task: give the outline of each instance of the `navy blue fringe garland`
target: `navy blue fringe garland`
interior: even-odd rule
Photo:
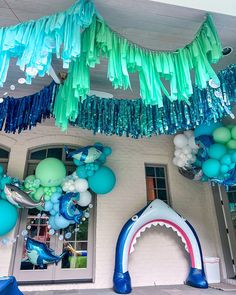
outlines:
[[[18,99],[11,97],[6,97],[0,105],[0,130],[3,130],[7,133],[19,133],[23,130],[32,129],[30,128],[37,125],[37,124],[42,122],[42,119],[50,118],[52,105],[56,92],[57,85],[53,82],[51,84],[40,91],[32,95],[23,97]]]

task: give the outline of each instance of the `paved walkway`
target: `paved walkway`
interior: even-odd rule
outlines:
[[[200,289],[192,288],[184,285],[178,286],[167,286],[145,287],[141,287],[133,289],[132,295],[236,295],[236,288],[232,291],[224,291],[211,288],[205,289]],[[110,289],[101,289],[99,290],[81,290],[59,291],[50,291],[42,292],[38,291],[32,292],[24,292],[24,295],[79,295],[114,295],[115,293]]]

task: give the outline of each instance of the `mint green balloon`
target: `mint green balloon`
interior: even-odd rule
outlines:
[[[220,168],[221,166],[219,161],[215,159],[208,159],[208,160],[204,162],[202,166],[202,170],[205,175],[210,178],[216,177],[218,176],[220,172]]]
[[[232,139],[228,141],[226,145],[228,147],[226,148],[232,149],[236,149],[236,140],[234,139]]]
[[[215,142],[219,143],[223,143],[223,144],[228,142],[231,138],[231,134],[230,130],[226,127],[220,127],[216,129],[213,133],[213,137],[215,141]],[[233,127],[232,132],[234,129]]]
[[[231,135],[233,139],[236,139],[236,126],[234,126],[231,130]]]
[[[65,166],[63,162],[55,158],[46,158],[39,163],[36,168],[35,176],[40,180],[42,186],[50,187],[55,186],[59,186],[66,175],[66,170]]]
[[[31,197],[36,201],[40,201],[42,197],[43,195],[44,197],[44,188],[43,187],[39,187],[36,191],[34,195]]]

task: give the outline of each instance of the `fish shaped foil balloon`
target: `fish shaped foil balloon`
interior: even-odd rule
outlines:
[[[65,150],[68,158],[72,158],[84,163],[91,163],[97,160],[102,154],[104,147],[99,145],[96,145],[92,146],[88,146],[81,148],[78,149],[74,151],[70,152],[69,151],[67,147],[65,147]]]
[[[10,184],[6,184],[4,188],[4,191],[6,195],[7,200],[12,204],[19,208],[34,208],[42,206],[43,208],[45,202],[43,196],[39,202],[36,202],[33,200],[31,198],[27,193],[22,190],[17,186]]]
[[[79,223],[83,215],[83,212],[76,208],[76,199],[78,200],[79,193],[66,193],[66,194],[61,196],[59,200],[60,201],[59,210],[60,214],[66,219],[72,221],[76,222],[74,223]]]
[[[26,252],[27,250],[28,261],[34,265],[38,266],[43,269],[44,265],[51,264],[55,263],[56,264],[61,260],[68,251],[65,249],[61,255],[57,256],[52,249],[48,248],[45,243],[37,241],[28,237],[26,243]]]

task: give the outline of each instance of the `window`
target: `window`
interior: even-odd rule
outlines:
[[[55,253],[59,254],[62,253],[65,244],[69,243],[79,254],[73,253],[67,253],[58,265],[45,265],[43,271],[41,268],[34,266],[28,262],[25,246],[25,241],[19,239],[17,243],[16,248],[13,272],[19,282],[35,282],[40,281],[44,282],[48,281],[71,280],[92,280],[93,244],[93,210],[90,211],[90,218],[81,224],[79,225],[70,225],[66,230],[61,230],[54,235],[50,235],[48,225],[48,216],[45,214],[39,214],[39,211],[35,209],[30,209],[28,210],[24,210],[22,214],[19,229],[19,236],[26,228],[30,237],[45,243],[49,247],[55,250]],[[63,146],[51,146],[44,148],[40,148],[29,151],[26,166],[26,171],[25,176],[35,174],[36,167],[40,161],[48,157],[54,157],[63,161],[66,167],[67,175],[72,174],[76,168],[72,159],[68,159]],[[66,240],[60,239],[60,234],[64,237],[66,233],[70,233],[70,237]],[[69,152],[78,148],[73,146],[69,148]],[[84,255],[80,255],[83,251]]]
[[[167,175],[166,166],[152,165],[146,165],[145,168],[146,179],[147,197],[147,201],[150,202],[154,200],[155,199],[159,199],[167,203],[168,204],[170,204],[170,201],[168,189]]]
[[[4,174],[5,173],[7,172],[7,168],[9,159],[9,153],[10,153],[8,149],[4,147],[0,147],[0,165],[2,165],[4,170]]]

